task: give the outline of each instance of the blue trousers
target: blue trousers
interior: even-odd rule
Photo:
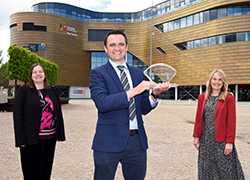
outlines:
[[[125,180],[144,180],[146,174],[147,154],[141,147],[139,135],[137,134],[133,136],[129,136],[127,145],[125,149],[121,152],[110,152],[94,151],[94,163],[95,165],[94,180],[113,180],[114,178],[118,163],[120,162],[122,166],[122,170],[123,174]]]

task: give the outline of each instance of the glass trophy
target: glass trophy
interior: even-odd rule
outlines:
[[[155,82],[156,84],[158,83],[162,83],[166,82],[170,83],[170,82],[176,74],[177,72],[174,68],[169,65],[162,63],[157,63],[150,66],[144,71],[144,75],[148,78],[148,80]]]

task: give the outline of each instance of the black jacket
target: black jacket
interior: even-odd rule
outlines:
[[[20,87],[17,94],[15,98],[13,118],[14,118],[15,141],[15,146],[20,147],[21,145],[32,144],[37,144],[38,142],[40,125],[41,115],[41,107],[40,98],[36,89],[32,89],[26,85]],[[51,87],[50,89],[46,90],[54,105],[54,116],[56,128],[56,139],[59,141],[65,141],[65,135],[63,118],[62,114],[60,101],[57,95],[55,88]]]

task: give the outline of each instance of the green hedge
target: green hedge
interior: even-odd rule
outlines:
[[[16,45],[11,45],[8,50],[9,61],[8,61],[6,73],[9,80],[18,80],[26,83],[29,82],[29,70],[31,66],[35,63],[39,63],[44,67],[46,74],[46,76],[50,85],[56,85],[57,83],[57,79],[58,65],[53,62],[46,60],[31,52],[26,48],[20,47],[15,44]]]

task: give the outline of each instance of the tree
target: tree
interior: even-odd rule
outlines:
[[[8,86],[9,82],[7,78],[6,71],[7,67],[7,63],[0,65],[0,85],[6,87]]]
[[[10,80],[15,80],[15,93],[17,89],[17,80],[26,83],[29,81],[29,70],[31,66],[35,63],[39,63],[44,67],[48,81],[50,85],[54,85],[57,83],[57,79],[58,65],[53,62],[48,61],[50,60],[45,60],[42,58],[31,52],[26,48],[20,47],[15,44],[16,45],[11,45],[8,50],[9,59],[7,67],[7,78]]]

